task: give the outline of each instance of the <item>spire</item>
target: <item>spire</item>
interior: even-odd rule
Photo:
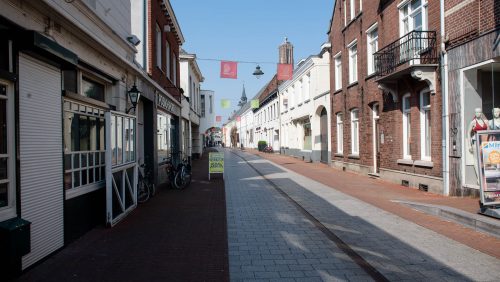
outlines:
[[[238,106],[242,107],[243,105],[247,103],[247,99],[245,89],[245,87],[243,83],[243,88],[242,95],[238,104]]]

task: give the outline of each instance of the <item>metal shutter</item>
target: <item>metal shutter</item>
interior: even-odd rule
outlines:
[[[63,246],[63,173],[61,105],[61,75],[60,70],[24,54],[19,55],[19,139],[21,206],[21,216],[32,223],[31,228],[31,252],[22,258],[22,268],[24,269]]]

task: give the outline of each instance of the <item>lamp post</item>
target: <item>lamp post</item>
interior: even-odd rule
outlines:
[[[135,111],[138,102],[140,98],[141,93],[137,88],[137,87],[134,82],[134,84],[129,91],[127,91],[130,101],[132,105],[129,109],[126,110],[127,115],[133,108]]]
[[[258,80],[264,73],[261,69],[259,65],[257,65],[255,71],[253,73],[254,77],[255,75]]]

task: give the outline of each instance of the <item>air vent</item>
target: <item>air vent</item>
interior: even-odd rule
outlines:
[[[419,184],[419,190],[426,192],[428,192],[428,185],[423,184]]]
[[[407,187],[409,187],[409,181],[407,180],[402,180],[401,185]]]
[[[346,171],[346,167],[343,167],[342,170],[345,171]]]

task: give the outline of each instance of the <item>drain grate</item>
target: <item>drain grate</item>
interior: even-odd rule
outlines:
[[[428,192],[428,185],[424,184],[419,184],[419,190],[426,192]]]

